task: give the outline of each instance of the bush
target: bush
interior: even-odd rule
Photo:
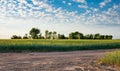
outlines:
[[[100,63],[102,64],[106,64],[111,65],[120,66],[120,50],[118,50],[111,52],[107,52],[104,57],[100,59]]]

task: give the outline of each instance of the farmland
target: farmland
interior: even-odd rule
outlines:
[[[19,53],[0,53],[0,71],[120,71],[120,68],[117,68],[111,65],[112,66],[108,65],[104,64],[105,65],[101,64],[98,64],[98,62],[96,62],[106,54],[106,52],[111,52],[115,50],[113,49],[109,49],[107,50],[92,50],[78,51],[62,52],[35,52]]]
[[[7,70],[14,71],[19,71],[17,70],[24,71],[50,71],[48,70],[55,71],[66,71],[64,70],[71,71],[76,71],[80,70],[83,71],[87,70],[94,71],[106,71],[108,70],[119,71],[120,69],[118,66],[118,68],[111,65],[115,65],[119,66],[118,63],[119,60],[118,59],[120,58],[115,58],[114,60],[114,56],[117,56],[118,57],[119,53],[113,55],[111,58],[108,53],[106,56],[106,52],[110,52],[115,50],[119,50],[120,46],[120,40],[82,40],[64,39],[66,40],[61,39],[61,40],[56,39],[52,40],[48,39],[1,39],[0,42],[0,71],[9,71]],[[109,62],[115,63],[113,64],[107,62]],[[111,61],[110,61],[112,57],[113,60]],[[98,62],[101,61],[102,63]],[[100,49],[102,50],[99,50]],[[16,53],[17,52],[19,53]],[[105,64],[102,64],[103,63]]]
[[[9,39],[1,39],[0,42],[0,52],[44,52],[59,51],[72,51],[85,50],[89,50],[104,49],[111,49],[120,48],[120,40],[79,40],[81,39],[77,40],[69,39],[62,40],[64,39],[59,40],[61,39],[50,40],[52,39],[11,39],[13,40]]]

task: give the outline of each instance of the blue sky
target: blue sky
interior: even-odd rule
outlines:
[[[115,37],[113,38],[120,38],[120,31],[119,33],[120,27],[120,1],[118,0],[0,0],[0,38],[11,38],[9,37],[15,34],[18,35],[24,35],[24,34],[29,32],[29,30],[33,27],[39,28],[43,34],[44,36],[44,32],[46,29],[52,31],[56,31],[59,33],[67,35],[71,32],[73,31],[77,31],[81,32],[85,34],[89,34],[93,33],[93,34],[97,33],[104,34],[111,34]]]

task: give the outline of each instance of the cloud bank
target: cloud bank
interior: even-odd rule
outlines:
[[[85,28],[83,29],[78,29],[81,30],[85,30],[87,25],[120,25],[120,3],[116,4],[115,3],[111,3],[113,1],[111,0],[104,0],[103,2],[99,2],[98,5],[100,6],[96,7],[94,7],[93,8],[92,3],[88,2],[85,0],[70,0],[68,1],[64,0],[58,0],[58,2],[60,1],[60,3],[64,5],[62,5],[58,7],[56,6],[59,4],[55,3],[55,0],[0,0],[0,30],[3,30],[7,32],[5,33],[11,32],[9,33],[16,34],[12,32],[24,31],[23,28],[27,28],[24,30],[27,30],[32,27],[40,26],[46,25],[43,29],[46,28],[47,30],[46,26],[49,25],[52,25],[49,29],[54,25],[58,24],[59,25],[56,29],[61,25],[63,26],[63,24],[71,27],[74,25],[72,24],[77,24],[76,28],[81,27],[81,26]],[[108,7],[107,6],[110,2],[112,6]],[[4,32],[1,31],[0,34],[1,35],[3,36]],[[115,29],[117,30],[112,30],[115,31],[120,30],[120,29]],[[106,7],[106,9],[102,10],[102,9]],[[94,29],[97,29],[95,26]],[[70,30],[71,29],[67,30],[70,31]],[[11,34],[6,34],[9,35]],[[75,7],[75,11],[74,9]],[[41,28],[43,27],[39,27]],[[86,30],[85,32],[87,32]],[[90,5],[92,6],[89,6]],[[83,11],[85,12],[82,12]]]

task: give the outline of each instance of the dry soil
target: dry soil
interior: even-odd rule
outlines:
[[[63,52],[31,52],[15,53],[0,53],[0,71],[120,71],[120,69],[113,66],[98,64],[97,60],[104,56],[105,53],[108,52],[114,51],[113,49],[111,50],[96,50],[80,51]]]

